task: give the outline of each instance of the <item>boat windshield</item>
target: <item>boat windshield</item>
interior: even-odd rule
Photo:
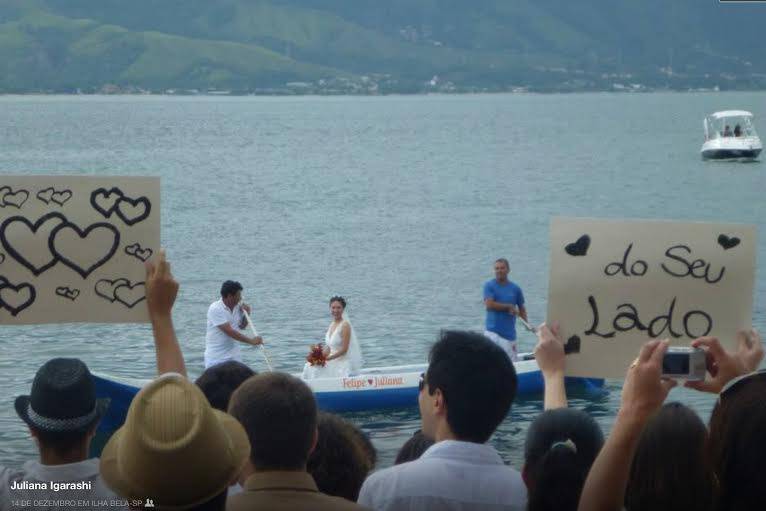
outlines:
[[[706,119],[707,124],[706,137],[710,139],[725,137],[748,137],[757,136],[751,117],[747,116],[731,116],[716,118],[711,116]]]

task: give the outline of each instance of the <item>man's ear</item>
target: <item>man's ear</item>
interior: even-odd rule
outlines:
[[[311,455],[317,446],[319,433],[318,432],[318,428],[315,428],[313,435],[312,441],[307,457]]]
[[[439,416],[446,416],[447,410],[447,406],[445,397],[441,390],[438,388],[434,391],[433,398],[433,406],[435,414]]]

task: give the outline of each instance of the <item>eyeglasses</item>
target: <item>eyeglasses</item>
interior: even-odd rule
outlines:
[[[421,373],[420,376],[418,385],[419,391],[420,392],[422,392],[424,388],[426,383],[425,380],[425,373]]]
[[[754,379],[758,380],[762,380],[766,379],[766,368],[757,371],[742,375],[731,380],[724,386],[719,394],[718,399],[719,403],[726,395],[731,395],[733,390],[739,387],[742,388],[742,382]]]

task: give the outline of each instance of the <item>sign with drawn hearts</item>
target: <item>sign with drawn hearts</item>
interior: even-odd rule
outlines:
[[[27,324],[73,322],[148,322],[145,304],[145,263],[160,247],[160,191],[158,178],[85,176],[1,176],[0,184],[0,324]]]
[[[659,221],[582,219],[576,218],[553,218],[549,239],[551,249],[547,321],[559,321],[563,337],[568,346],[567,373],[574,376],[623,378],[626,370],[644,342],[652,338],[669,339],[672,345],[687,346],[696,337],[715,335],[732,349],[736,330],[750,328],[755,272],[756,228],[749,225]]]

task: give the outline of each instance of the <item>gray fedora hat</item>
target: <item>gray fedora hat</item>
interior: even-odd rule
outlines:
[[[109,398],[97,399],[95,393],[95,385],[90,372],[85,364],[80,359],[55,358],[47,362],[38,370],[33,382],[31,395],[18,396],[15,401],[15,410],[23,421],[35,429],[53,433],[72,433],[85,432],[92,428],[104,414],[109,405]]]

